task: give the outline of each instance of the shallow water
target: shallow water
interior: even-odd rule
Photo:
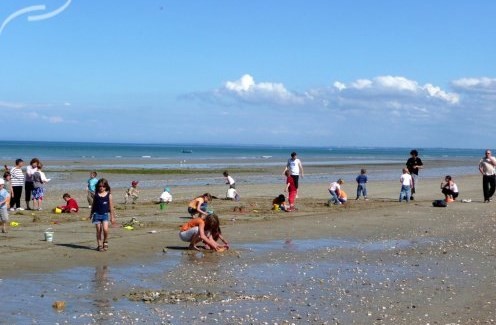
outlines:
[[[350,306],[363,304],[358,296],[350,295],[350,291],[376,290],[373,286],[380,283],[398,281],[417,277],[420,270],[407,267],[396,261],[381,261],[375,257],[394,250],[413,250],[422,246],[439,244],[440,240],[425,238],[413,240],[382,240],[371,242],[363,242],[345,238],[335,239],[277,241],[237,246],[234,253],[223,255],[204,253],[193,253],[178,249],[169,249],[165,254],[157,254],[157,260],[151,264],[117,267],[75,268],[54,273],[25,275],[18,279],[3,279],[0,283],[2,295],[2,323],[68,323],[72,324],[155,323],[189,324],[194,323],[235,323],[283,321],[297,322],[301,319],[311,319],[316,322],[330,319],[330,315],[342,322],[355,319]],[[174,304],[147,304],[140,301],[130,301],[125,295],[131,292],[170,290],[178,289],[194,293],[218,290],[219,299],[205,303],[181,302]],[[53,301],[65,301],[66,307],[61,313],[52,308]],[[195,280],[203,279],[214,286],[195,286]],[[444,273],[444,269],[430,270],[431,274]]]

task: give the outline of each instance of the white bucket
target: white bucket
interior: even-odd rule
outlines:
[[[53,240],[53,238],[54,232],[52,228],[47,228],[49,229],[46,229],[44,233],[45,241],[50,242],[54,241]]]

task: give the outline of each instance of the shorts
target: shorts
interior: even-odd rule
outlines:
[[[92,224],[98,224],[106,222],[108,223],[109,221],[109,213],[100,214],[96,213],[93,213],[92,218]]]
[[[34,200],[42,200],[44,195],[44,189],[43,187],[39,187],[37,188],[33,188],[31,192],[33,201]]]
[[[7,208],[0,208],[0,221],[3,222],[8,222],[9,220],[8,212]]]
[[[187,242],[191,242],[192,237],[196,235],[199,231],[199,227],[195,227],[188,229],[189,230],[179,232],[179,236],[181,240]]]

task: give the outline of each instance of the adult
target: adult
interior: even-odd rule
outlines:
[[[414,200],[414,196],[413,196],[416,192],[416,187],[418,180],[419,173],[419,169],[423,169],[423,164],[422,160],[418,157],[418,151],[414,149],[410,151],[410,155],[411,157],[407,160],[406,165],[409,172],[412,177],[412,183],[410,200]]]
[[[25,210],[21,206],[21,199],[23,186],[25,181],[25,177],[22,168],[24,165],[24,161],[20,158],[15,161],[15,166],[11,168],[10,172],[11,176],[11,183],[13,195],[11,199],[10,209],[11,211],[18,210]]]
[[[292,151],[291,156],[291,157],[288,161],[285,169],[284,170],[283,175],[285,175],[285,172],[289,170],[290,174],[294,181],[294,184],[296,188],[296,190],[298,190],[299,180],[299,175],[303,178],[304,174],[303,168],[300,159],[297,158],[297,153]]]
[[[441,184],[440,187],[442,192],[445,196],[445,201],[449,203],[449,202],[453,202],[459,195],[459,191],[457,186],[450,175],[447,175],[444,180]]]
[[[482,183],[483,187],[484,203],[489,203],[496,190],[496,178],[495,174],[496,158],[492,156],[491,152],[488,148],[485,152],[485,156],[480,160],[479,166],[479,170],[483,177]]]
[[[35,172],[37,172],[40,162],[38,158],[33,158],[30,162],[30,164],[26,167],[25,182],[24,186],[25,194],[26,209],[31,210],[30,204],[33,188],[34,190],[34,183],[33,176]]]

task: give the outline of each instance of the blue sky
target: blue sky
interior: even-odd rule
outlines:
[[[496,2],[488,0],[474,1],[297,1],[287,0],[205,1],[23,0],[2,0],[0,11],[0,107],[4,117],[3,140],[49,140],[160,143],[209,143],[291,145],[444,147],[494,147],[496,136],[493,119],[496,115]]]

